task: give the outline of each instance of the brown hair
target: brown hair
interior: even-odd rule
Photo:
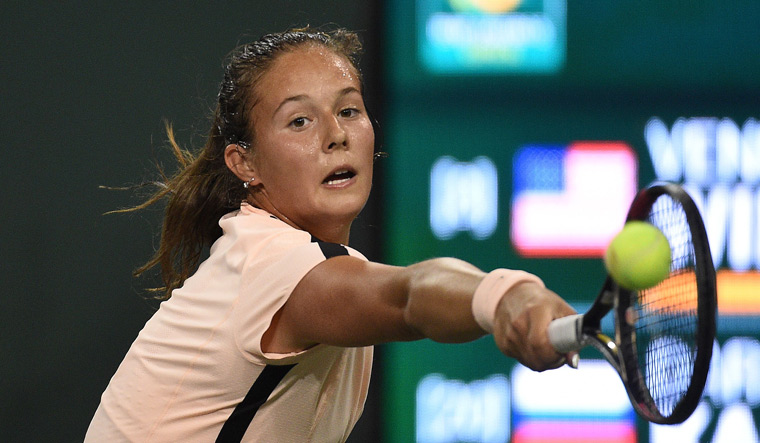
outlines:
[[[359,74],[356,58],[362,49],[357,34],[341,29],[323,33],[309,27],[266,35],[257,41],[237,47],[228,57],[211,128],[205,145],[197,155],[181,148],[176,141],[171,126],[167,124],[168,141],[180,168],[176,175],[168,177],[160,170],[162,179],[158,190],[142,204],[124,211],[132,211],[142,209],[168,197],[158,250],[150,260],[134,272],[135,276],[159,265],[164,287],[152,289],[158,299],[168,299],[173,289],[180,286],[198,266],[204,250],[223,234],[217,222],[225,214],[238,208],[248,192],[237,177],[225,166],[224,151],[228,144],[237,144],[248,150],[254,145],[255,133],[249,116],[256,100],[254,96],[256,84],[279,55],[306,45],[323,46],[348,59]]]

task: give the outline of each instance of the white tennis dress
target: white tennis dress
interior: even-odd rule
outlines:
[[[349,254],[366,260],[360,253],[346,246],[316,241],[309,233],[295,229],[264,211],[243,203],[241,209],[223,217],[220,222],[224,234],[212,246],[210,256],[188,280],[165,301],[139,334],[105,391],[86,435],[85,442],[218,442],[239,441],[264,442],[344,442],[363,411],[370,378],[373,347],[345,348],[320,345],[299,353],[287,354],[264,353],[261,349],[261,340],[275,313],[281,308],[304,275],[316,265],[333,256]]]

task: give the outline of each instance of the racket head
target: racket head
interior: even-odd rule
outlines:
[[[641,416],[654,423],[674,424],[683,422],[692,414],[699,402],[705,385],[713,348],[717,305],[715,271],[703,222],[696,206],[689,196],[680,186],[672,184],[658,184],[642,190],[635,198],[629,211],[628,220],[642,220],[653,224],[663,232],[670,243],[672,255],[670,276],[655,287],[640,291],[630,291],[617,287],[615,314],[616,341],[619,348],[621,377],[634,407]]]

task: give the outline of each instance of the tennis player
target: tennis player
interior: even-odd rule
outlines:
[[[169,139],[183,169],[141,208],[168,197],[160,247],[153,259],[137,272],[160,265],[165,284],[164,301],[139,334],[106,389],[86,435],[86,442],[205,442],[214,441],[345,442],[363,409],[369,382],[374,344],[428,338],[442,342],[467,342],[492,332],[499,350],[537,371],[557,367],[567,358],[554,351],[545,333],[549,321],[575,312],[535,276],[523,271],[500,269],[487,273],[455,258],[432,259],[403,268],[370,262],[348,245],[350,227],[369,197],[373,176],[374,132],[364,104],[362,79],[355,60],[362,47],[356,34],[343,30],[323,32],[307,28],[269,35],[237,49],[228,61],[207,143],[196,157],[179,148],[169,128]],[[200,264],[201,252],[210,245],[210,256]]]

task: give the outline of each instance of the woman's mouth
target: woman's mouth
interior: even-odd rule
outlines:
[[[348,169],[340,169],[331,174],[323,180],[323,184],[330,186],[340,185],[346,183],[352,179],[356,174],[352,171]]]

